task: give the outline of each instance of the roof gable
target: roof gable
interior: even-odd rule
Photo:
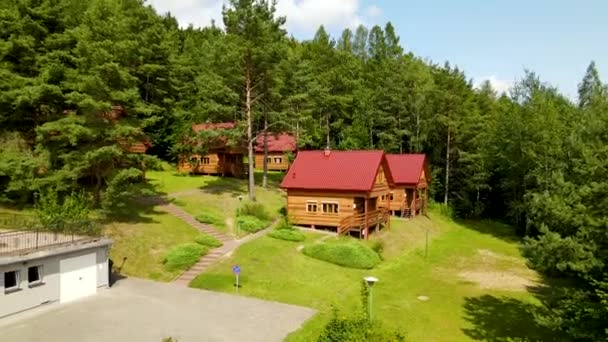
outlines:
[[[279,134],[267,133],[267,144],[268,152],[291,152],[296,150],[296,141],[293,135],[286,133],[277,133]],[[264,134],[262,134],[257,137],[256,142],[256,146],[255,148],[256,152],[264,152]]]
[[[294,162],[281,183],[281,188],[291,189],[326,190],[349,191],[371,191],[379,168],[384,160],[384,151],[330,151],[328,155],[323,151],[299,151]]]
[[[387,154],[386,158],[394,184],[403,185],[416,185],[420,182],[420,177],[425,167],[426,158],[425,154]]]

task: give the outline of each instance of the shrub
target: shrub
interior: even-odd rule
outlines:
[[[259,220],[266,221],[270,219],[270,217],[264,206],[260,203],[254,202],[245,202],[242,206],[240,210],[240,216],[252,216],[258,218]]]
[[[196,220],[202,223],[209,224],[215,224],[220,223],[222,222],[222,218],[217,215],[218,214],[208,212],[204,212],[195,217]]]
[[[297,230],[293,229],[276,229],[268,234],[268,236],[272,237],[272,238],[284,240],[297,242],[305,240],[305,235],[301,232]]]
[[[361,269],[370,269],[379,264],[381,260],[377,253],[369,247],[357,241],[349,241],[347,242],[341,241],[336,242],[316,243],[304,247],[303,252],[307,256],[339,265],[345,267]]]
[[[240,229],[252,233],[259,231],[265,228],[268,223],[254,216],[245,215],[247,216],[238,216],[237,223]]]
[[[382,255],[384,248],[384,241],[378,239],[373,241],[372,240],[371,249],[375,251],[382,260]]]
[[[219,240],[213,236],[206,234],[200,233],[202,234],[198,235],[195,239],[195,242],[201,245],[211,247],[213,248],[220,247],[224,244]]]
[[[195,243],[189,243],[185,244],[179,245],[173,248],[168,252],[163,261],[165,267],[167,271],[186,270],[193,265],[208,251],[208,247]]]
[[[344,317],[339,314],[338,311],[334,310],[332,319],[327,323],[317,341],[322,342],[344,341],[359,342],[371,341],[378,342],[397,342],[406,341],[405,336],[402,332],[390,330],[385,327],[378,321],[370,322],[365,315],[356,315],[352,317]]]
[[[290,224],[288,219],[286,217],[282,217],[284,218],[281,218],[275,227],[275,229],[279,230],[286,229],[293,229],[292,225]]]

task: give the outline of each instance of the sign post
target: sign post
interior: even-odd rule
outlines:
[[[240,266],[238,265],[234,265],[232,269],[233,273],[235,274],[236,280],[235,285],[238,293],[239,283],[239,275],[241,271]]]

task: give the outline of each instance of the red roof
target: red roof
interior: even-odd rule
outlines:
[[[410,185],[418,185],[425,163],[426,154],[387,154],[386,158],[393,180],[395,184]]]
[[[281,188],[290,189],[357,191],[372,191],[378,169],[384,160],[384,151],[330,151],[328,156],[323,150],[319,151],[299,151],[294,162],[288,171],[281,184]]]
[[[268,133],[267,136],[267,144],[269,152],[291,152],[296,150],[296,143],[295,139],[291,134],[285,133],[280,133],[276,134]],[[264,152],[264,135],[260,135],[256,140],[256,152]]]
[[[192,129],[196,132],[198,132],[206,130],[227,129],[231,129],[237,126],[235,122],[224,122],[222,123],[208,123],[194,124],[192,125]]]

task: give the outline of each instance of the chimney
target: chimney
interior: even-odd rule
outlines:
[[[330,146],[326,147],[324,151],[324,155],[325,157],[329,157],[331,153],[331,151],[329,147]]]

